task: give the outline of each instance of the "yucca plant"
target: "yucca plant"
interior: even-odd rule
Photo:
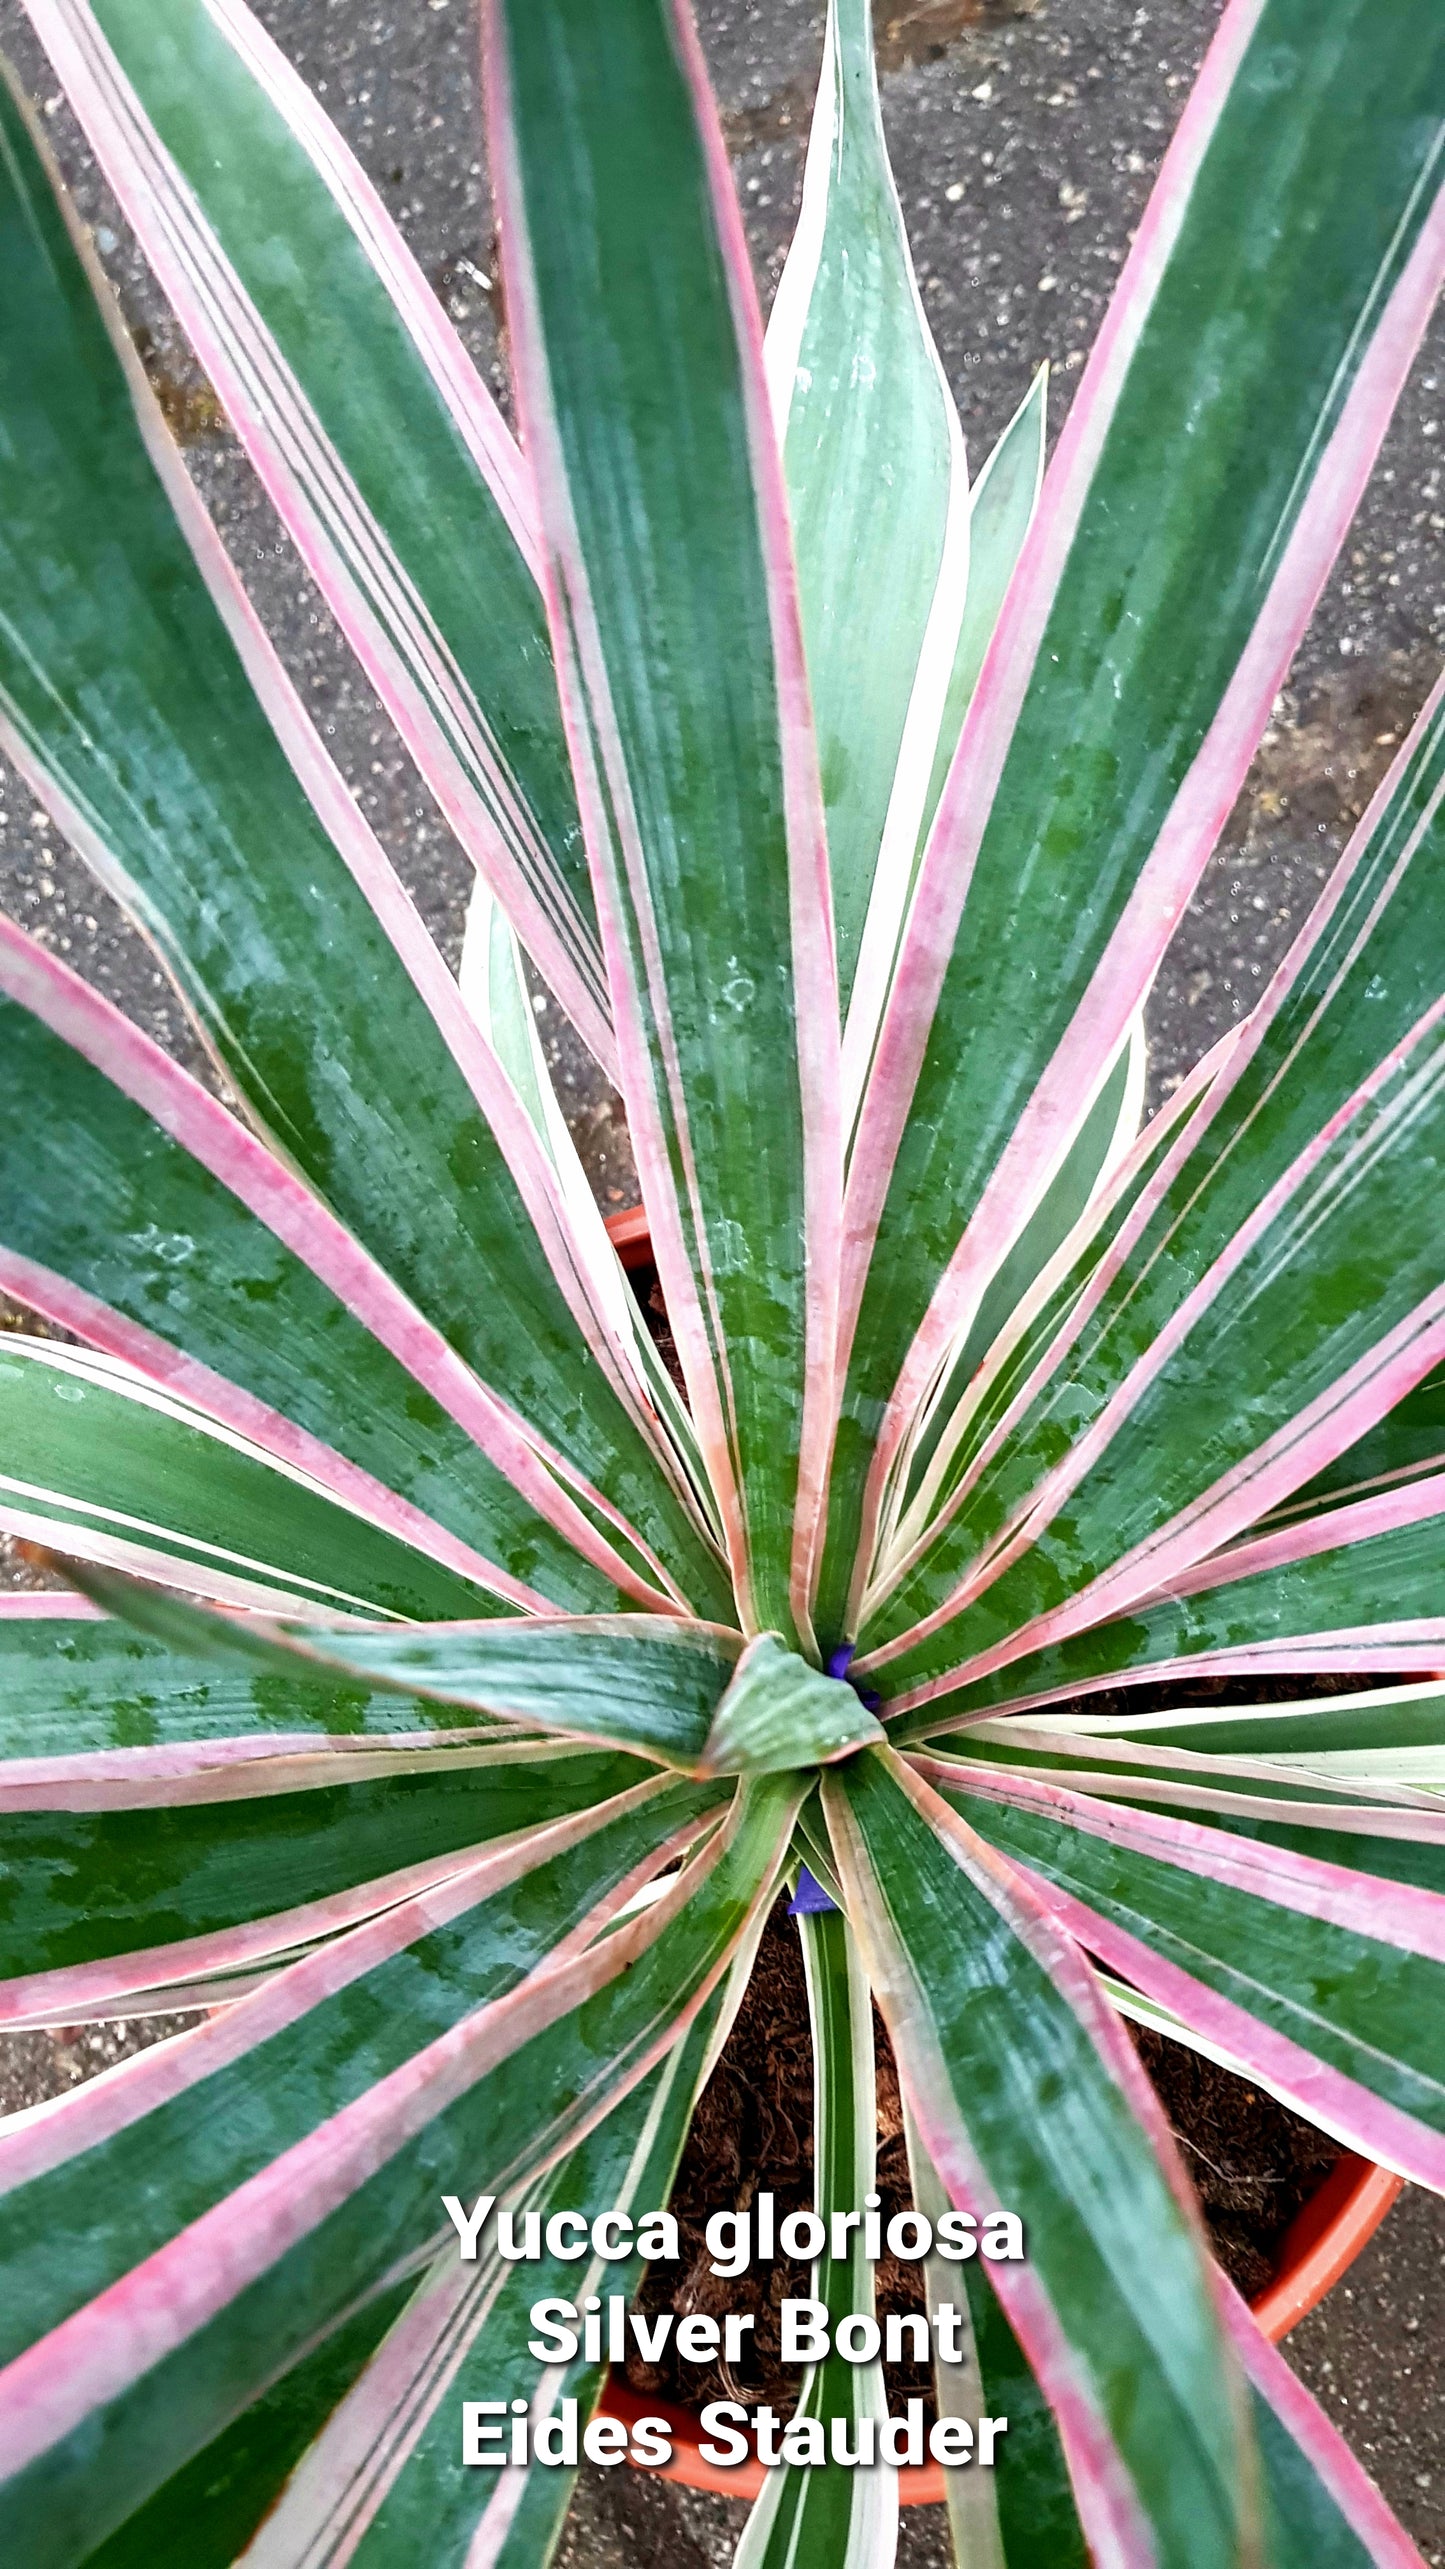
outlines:
[[[1119,2014],[1147,2014],[1420,2184],[1445,2187],[1445,1399],[1445,706],[1437,689],[1267,993],[1137,1136],[1140,1005],[1244,776],[1375,457],[1445,265],[1445,21],[1432,0],[1229,0],[1042,486],[1042,383],[971,488],[885,161],[864,0],[833,0],[801,220],[766,340],[685,0],[491,0],[485,73],[520,449],[338,136],[239,0],[26,0],[59,79],[281,518],[479,876],[458,987],[341,783],[204,515],[13,83],[0,111],[0,738],[27,781],[166,962],[216,1068],[196,1081],[19,927],[0,927],[0,1285],[66,1334],[7,1338],[0,1362],[0,1524],[73,1566],[73,1583],[2,1600],[3,2017],[15,2026],[208,2006],[195,2028],[0,2128],[0,2550],[8,2564],[529,2564],[556,2539],[569,2472],[463,2464],[461,2403],[591,2406],[602,2367],[528,2352],[535,2298],[635,2289],[630,2261],[465,2262],[444,2204],[658,2209],[771,1904],[804,1862],[836,1905],[802,1920],[815,2026],[819,2208],[858,2207],[873,2166],[871,1983],[901,2066],[920,2204],[1022,2215],[1026,2260],[964,2268],[973,2360],[939,2379],[943,2407],[1012,2417],[997,2468],[952,2474],[955,2543],[965,2564],[1348,2565],[1417,2555],[1210,2261],[1192,2196]],[[643,1329],[548,1085],[517,940],[621,1088],[685,1398]],[[892,2559],[893,2470],[775,2469],[738,2555],[755,2569]],[[1144,1679],[1357,1670],[1363,1692],[1139,1717],[1077,1700]],[[803,2415],[852,2429],[884,2399],[878,2367],[828,2360],[802,2383]],[[858,2235],[815,2287],[835,2315],[869,2307]]]

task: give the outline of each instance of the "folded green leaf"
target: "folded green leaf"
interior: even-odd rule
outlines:
[[[0,1601],[0,1787],[10,1760],[85,1761],[98,1751],[144,1752],[192,1747],[218,1756],[241,1745],[265,1752],[274,1745],[441,1734],[470,1727],[482,1717],[459,1708],[429,1705],[340,1676],[329,1689],[302,1673],[292,1685],[239,1656],[228,1662],[97,1614],[85,1596],[23,1591]]]
[[[641,1750],[676,1766],[724,1771],[708,1757],[715,1715],[743,1655],[741,1636],[722,1628],[660,1617],[529,1618],[374,1629],[288,1628],[260,1619],[222,1616],[102,1572],[98,1575],[75,1565],[78,1578],[101,1605],[180,1647],[273,1669],[289,1680],[333,1688],[340,1678],[507,1721]],[[762,1757],[785,1735],[799,1691],[806,1720],[816,1691],[831,1683],[774,1647],[781,1671],[769,1657],[742,1697],[742,1753],[755,1727]],[[846,1725],[828,1699],[826,1735],[835,1753]],[[854,1710],[851,1737],[870,1721],[848,1689],[838,1689]],[[814,1754],[807,1740],[788,1765],[807,1764]],[[821,1727],[813,1709],[809,1737]],[[812,1686],[792,1678],[794,1666]]]
[[[484,880],[479,880],[469,902],[459,970],[460,987],[467,1005],[508,1074],[557,1174],[567,1205],[573,1237],[585,1261],[589,1283],[620,1347],[627,1353],[677,1457],[690,1494],[711,1532],[717,1534],[716,1515],[690,1415],[662,1361],[599,1214],[582,1161],[567,1125],[547,1063],[524,972],[520,945],[497,899]]]
[[[780,1772],[836,1759],[869,1742],[882,1742],[882,1727],[849,1686],[814,1669],[773,1635],[763,1634],[749,1644],[717,1707],[700,1763],[702,1771],[716,1774]]]

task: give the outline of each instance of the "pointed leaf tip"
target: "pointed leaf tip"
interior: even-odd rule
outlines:
[[[699,1766],[700,1773],[779,1773],[834,1760],[862,1746],[883,1741],[882,1727],[849,1685],[818,1670],[787,1648],[778,1634],[760,1634],[749,1644],[718,1706]]]

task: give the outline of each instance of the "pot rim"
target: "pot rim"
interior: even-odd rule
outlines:
[[[1348,2151],[1283,2235],[1278,2275],[1249,2305],[1265,2337],[1276,2344],[1320,2302],[1369,2241],[1402,2190],[1403,2180],[1394,2172]],[[665,2466],[634,2465],[694,2489],[729,2497],[752,2499],[765,2485],[766,2467],[755,2460],[727,2470],[702,2459],[700,2418],[690,2410],[658,2398],[649,2399],[633,2392],[617,2374],[609,2374],[600,2403],[600,2411],[630,2426],[644,2416],[663,2416],[672,2430],[673,2455]],[[899,2468],[899,2498],[904,2506],[942,2503],[947,2495],[944,2466],[930,2462]]]

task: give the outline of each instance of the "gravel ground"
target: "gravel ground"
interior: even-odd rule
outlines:
[[[1047,357],[1057,426],[1218,9],[1218,0],[1042,0],[878,0],[885,115],[927,305],[977,465]],[[1161,977],[1148,1015],[1153,1089],[1161,1095],[1248,1004],[1297,924],[1440,663],[1445,604],[1441,567],[1445,336],[1438,326],[1416,369],[1361,515],[1239,805]],[[466,870],[283,538],[93,172],[15,0],[0,0],[0,37],[36,97],[190,464],[338,760],[447,953],[458,945]],[[258,0],[259,14],[320,93],[368,168],[497,392],[506,400],[492,222],[478,140],[472,0]],[[1325,2401],[1433,2564],[1445,2561],[1442,2315],[1445,2206],[1410,2192],[1342,2287],[1289,2341],[1289,2357]],[[814,0],[705,0],[700,12],[764,296],[771,293],[794,217],[823,14]],[[0,903],[203,1072],[167,985],[142,947],[8,774],[0,770]],[[728,2557],[737,2510],[628,2473],[585,2478],[561,2555],[567,2569],[697,2569]],[[616,1102],[553,1010],[542,1017],[576,1133],[609,1210],[635,1194]],[[25,2036],[0,2045],[0,2112],[73,2083],[148,2036],[140,2026]],[[948,2556],[935,2511],[912,2513],[902,2557],[918,2565]]]

